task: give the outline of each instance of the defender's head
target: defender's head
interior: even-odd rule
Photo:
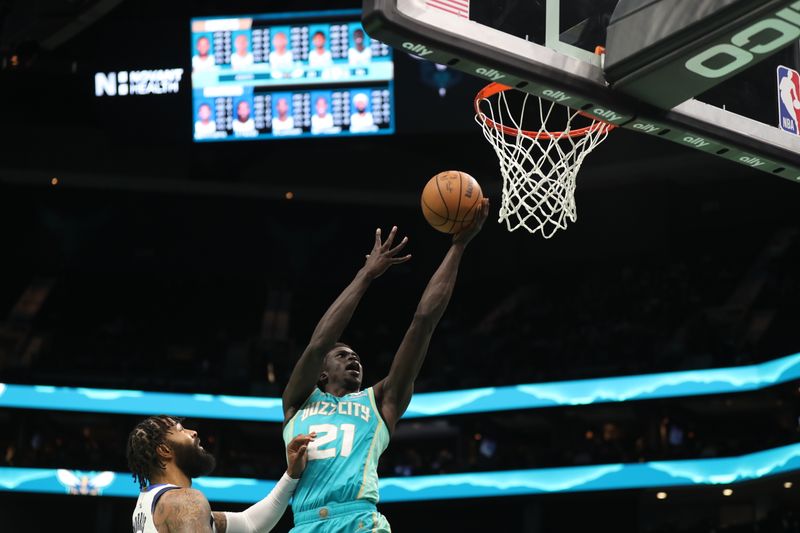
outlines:
[[[190,479],[209,474],[215,468],[215,458],[201,446],[198,432],[183,427],[181,418],[160,415],[150,417],[139,423],[131,432],[128,438],[126,452],[128,467],[142,489],[146,488],[154,475],[166,471],[168,465],[173,464]]]
[[[358,392],[361,387],[363,372],[363,368],[359,357],[350,346],[343,343],[336,343],[332,349],[327,353],[323,361],[323,368],[318,382],[318,386],[321,390],[326,391],[337,388],[343,389],[349,392]]]

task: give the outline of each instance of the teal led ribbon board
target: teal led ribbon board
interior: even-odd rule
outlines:
[[[800,353],[756,365],[571,381],[415,394],[404,419],[523,409],[532,409],[703,395],[739,393],[758,390],[800,379]],[[167,413],[178,416],[201,418],[283,422],[281,398],[147,392],[141,391],[0,384],[0,408],[40,409],[141,415]]]
[[[800,443],[734,457],[707,459],[571,467],[392,478],[380,479],[380,502],[385,503],[449,499],[512,496],[631,489],[647,489],[712,485],[724,485],[753,480],[800,470]],[[138,487],[129,473],[107,472],[86,472],[65,470],[0,467],[0,491],[125,497],[134,498],[138,496]],[[275,486],[274,481],[239,478],[206,477],[194,480],[193,486],[203,492],[210,501],[248,503],[260,500]]]

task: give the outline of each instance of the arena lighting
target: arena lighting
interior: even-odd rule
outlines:
[[[546,383],[415,394],[403,419],[455,415],[523,409],[531,409],[703,395],[738,393],[757,390],[800,379],[800,353],[759,364],[737,367]],[[283,422],[281,398],[147,392],[142,391],[0,384],[0,408],[40,409],[123,414],[160,414],[168,405],[170,414],[186,417]]]
[[[725,496],[727,497],[732,495],[733,494],[733,490],[728,488],[722,491],[723,496]]]
[[[389,478],[379,479],[380,501],[385,503],[450,499],[531,495],[542,494],[635,489],[662,489],[667,487],[729,485],[800,470],[800,443],[735,457],[707,459],[566,467],[556,468]],[[129,473],[80,471],[0,467],[0,491],[94,495],[135,498],[139,488]],[[259,500],[273,488],[275,481],[240,478],[206,477],[194,480],[194,486],[203,492],[210,501],[250,503]],[[733,493],[728,487],[724,493]]]
[[[667,498],[668,496],[669,495],[665,492],[659,492],[656,494],[656,498],[660,500],[663,500]]]
[[[783,486],[785,489],[789,489],[792,488],[793,484],[792,482],[788,481],[786,482],[784,482]]]

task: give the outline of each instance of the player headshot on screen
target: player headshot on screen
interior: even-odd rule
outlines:
[[[234,44],[235,51],[231,56],[231,67],[235,70],[240,70],[252,67],[254,61],[252,53],[248,51],[248,40],[247,36],[243,34],[239,34],[235,39]]]
[[[194,72],[206,71],[215,68],[215,60],[213,55],[211,52],[211,43],[209,38],[205,36],[201,36],[196,42],[196,49],[197,53],[192,58],[192,67]]]
[[[328,111],[328,100],[324,97],[320,96],[315,103],[315,113],[311,119],[311,134],[317,134],[329,132],[334,128],[333,116]]]
[[[431,338],[452,296],[461,259],[469,243],[479,232],[489,213],[488,200],[483,199],[477,207],[476,219],[472,224],[453,236],[449,249],[424,290],[409,327],[396,351],[388,373],[371,387],[364,388],[362,359],[353,348],[339,341],[358,305],[373,281],[393,266],[411,260],[411,255],[399,255],[408,241],[407,237],[393,247],[397,231],[395,226],[384,242],[379,228],[375,233],[373,248],[368,252],[364,265],[319,321],[305,349],[295,365],[282,396],[284,416],[284,442],[308,431],[314,431],[317,439],[308,446],[308,465],[293,497],[294,533],[324,533],[366,531],[374,533],[390,533],[390,524],[375,508],[379,498],[377,466],[395,428],[411,401],[415,381],[425,360]],[[416,531],[432,531],[423,525]]]
[[[295,126],[293,117],[289,113],[289,104],[286,98],[279,98],[276,104],[277,116],[272,118],[272,128],[273,134],[287,133],[289,130],[293,130]]]
[[[198,119],[195,123],[195,138],[202,138],[214,136],[216,132],[216,124],[212,117],[212,110],[210,104],[204,103],[198,107]]]
[[[307,447],[314,439],[315,435],[300,435],[286,447],[288,467],[281,479],[266,497],[242,512],[212,512],[208,500],[200,491],[191,488],[193,479],[211,473],[216,465],[215,457],[203,448],[198,433],[183,426],[182,419],[162,415],[146,418],[129,433],[126,450],[128,466],[141,490],[132,517],[133,533],[179,532],[208,533],[250,533],[270,531],[280,520],[307,464]]]
[[[348,63],[351,65],[366,65],[370,63],[371,59],[371,49],[365,45],[365,38],[364,31],[360,29],[356,29],[352,34],[353,42],[353,46],[348,49]]]
[[[308,62],[310,67],[318,68],[332,66],[332,59],[331,52],[325,49],[326,41],[326,35],[321,31],[316,31],[311,40],[313,47],[308,56]]]
[[[257,133],[254,120],[251,116],[250,103],[246,100],[242,100],[237,103],[236,111],[237,115],[232,124],[233,131],[236,136],[255,136]]]
[[[350,131],[354,133],[373,131],[376,129],[372,113],[367,110],[368,106],[369,98],[366,93],[357,93],[353,98],[353,104],[356,110],[356,112],[351,115],[350,122]]]
[[[269,55],[269,61],[271,69],[277,71],[286,71],[291,70],[294,65],[294,61],[292,51],[287,48],[288,44],[288,36],[283,32],[277,32],[273,37],[272,46],[272,50]]]

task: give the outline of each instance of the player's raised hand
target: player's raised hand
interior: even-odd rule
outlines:
[[[308,445],[316,438],[316,433],[302,434],[297,436],[291,440],[287,447],[288,466],[287,471],[290,477],[297,479],[300,478],[307,464],[307,451]]]
[[[392,247],[397,233],[397,227],[394,226],[385,242],[382,242],[380,227],[376,230],[374,246],[370,253],[366,257],[365,270],[372,278],[376,278],[384,273],[390,266],[405,262],[411,259],[411,254],[398,257],[399,252],[404,248],[408,241],[408,237],[404,237],[397,246]]]
[[[490,209],[489,198],[484,198],[479,206],[478,211],[472,224],[453,235],[453,244],[460,244],[465,245],[471,241],[480,231],[489,214]]]

